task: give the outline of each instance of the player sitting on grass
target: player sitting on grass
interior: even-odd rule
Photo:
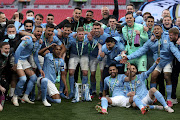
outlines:
[[[162,106],[157,106],[151,105],[154,102],[155,98],[161,103],[166,111],[170,113],[174,112],[174,110],[166,104],[166,102],[163,97],[161,93],[155,88],[154,87],[152,88],[148,91],[146,85],[145,86],[145,81],[153,71],[159,63],[160,59],[161,58],[158,58],[151,68],[147,71],[137,75],[138,71],[137,72],[137,67],[135,65],[131,65],[130,68],[130,73],[126,73],[128,74],[128,77],[125,78],[125,82],[126,90],[127,88],[128,92],[130,92],[134,91],[137,96],[141,99],[144,105],[150,105],[151,110],[152,109],[163,109]],[[129,82],[126,82],[127,81]]]
[[[126,96],[127,92],[126,88],[124,86],[124,82],[123,82],[126,77],[126,75],[122,74],[118,74],[118,69],[115,64],[111,64],[109,68],[109,72],[110,76],[106,77],[104,81],[104,86],[103,97],[101,99],[101,106],[97,105],[95,107],[98,112],[102,114],[108,114],[107,110],[108,104],[108,103],[113,106],[116,106],[129,108],[133,102],[133,100],[140,109],[143,115],[144,114],[147,112],[147,107],[143,105],[143,104],[140,99],[136,96],[133,95],[133,93],[129,93],[127,94],[131,96],[129,97]],[[110,94],[111,97],[105,97],[108,90],[109,90]]]

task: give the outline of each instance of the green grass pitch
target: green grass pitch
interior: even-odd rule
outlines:
[[[175,113],[169,113],[165,111],[155,110],[150,110],[146,115],[142,115],[139,109],[129,108],[112,107],[108,108],[108,114],[106,115],[98,114],[94,107],[99,102],[98,98],[94,98],[92,102],[85,102],[73,103],[69,100],[62,99],[62,103],[60,104],[53,104],[53,102],[51,107],[44,107],[44,106],[41,101],[35,101],[34,105],[26,103],[20,103],[20,107],[16,107],[10,102],[6,101],[4,106],[4,110],[0,113],[0,120],[52,120],[179,120],[180,118],[180,103],[176,105],[172,106],[175,111]],[[96,76],[97,82],[97,91],[99,91],[99,85],[100,75],[98,71]],[[178,99],[180,102],[180,84],[178,85],[177,94]],[[59,87],[59,83],[57,83],[58,89]]]

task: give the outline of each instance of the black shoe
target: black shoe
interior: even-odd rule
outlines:
[[[11,101],[12,97],[8,96],[6,96],[6,101]]]

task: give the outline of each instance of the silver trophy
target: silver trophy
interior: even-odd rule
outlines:
[[[75,97],[72,101],[72,102],[87,101],[92,101],[91,98],[89,91],[89,84],[83,84],[82,86],[82,83],[75,83]]]

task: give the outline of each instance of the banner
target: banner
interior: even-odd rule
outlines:
[[[180,0],[157,0],[150,2],[146,2],[141,6],[139,10],[143,11],[142,12],[143,15],[146,12],[150,12],[155,19],[155,22],[160,19],[162,18],[162,12],[164,9],[168,9],[170,10],[170,14],[172,18],[172,19],[176,19],[179,15],[180,17],[180,8],[178,7],[180,7],[179,3],[180,5]]]

